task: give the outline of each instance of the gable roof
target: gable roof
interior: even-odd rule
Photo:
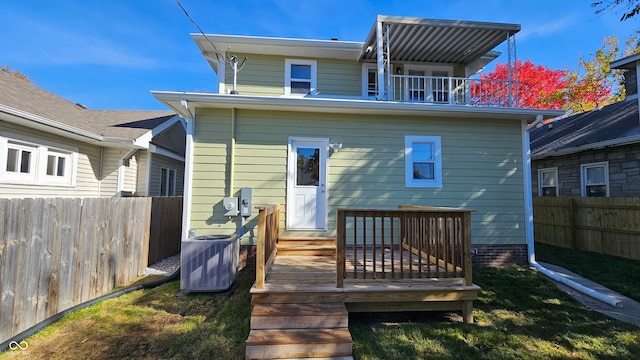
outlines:
[[[91,142],[100,142],[106,145],[118,145],[125,146],[134,142],[168,121],[176,122],[176,114],[170,111],[107,110],[90,110],[81,105],[73,103],[41,88],[28,81],[20,79],[4,71],[0,71],[0,115],[5,114],[1,119],[44,131]]]
[[[530,132],[531,153],[533,159],[539,159],[551,156],[556,156],[574,153],[581,151],[611,146],[617,146],[631,143],[640,142],[640,120],[637,101],[622,101],[594,110],[578,114],[537,127]]]

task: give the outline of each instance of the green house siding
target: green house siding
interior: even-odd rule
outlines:
[[[521,244],[525,242],[521,130],[519,121],[405,116],[380,116],[236,110],[235,123],[234,175],[232,195],[238,196],[241,187],[253,187],[253,205],[276,203],[282,204],[281,226],[284,230],[286,215],[286,197],[287,145],[290,136],[327,138],[344,145],[340,151],[329,155],[328,186],[329,232],[304,232],[304,235],[335,235],[335,209],[340,208],[395,208],[403,204],[460,207],[477,210],[472,216],[474,244]],[[228,232],[239,231],[239,218],[228,219],[222,215],[222,198],[230,192],[231,150],[231,110],[199,109],[195,121],[193,181],[193,195],[190,227],[197,229],[198,234]],[[441,135],[442,153],[443,187],[435,189],[405,188],[404,135]],[[245,243],[252,243],[255,233],[257,211],[253,209],[253,215],[247,219]]]
[[[240,94],[249,95],[257,95],[280,96],[284,95],[285,75],[285,61],[286,57],[254,54],[237,54],[240,62],[244,57],[248,57],[244,67],[238,72],[237,85],[237,90]],[[353,96],[360,97],[362,93],[362,65],[355,61],[328,59],[311,59],[317,61],[317,87],[319,96],[331,95],[336,96]],[[225,93],[232,89],[233,77],[231,68],[227,66],[225,80]],[[290,59],[303,59],[295,57]]]

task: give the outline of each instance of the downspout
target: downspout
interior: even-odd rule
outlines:
[[[526,119],[522,121],[522,137],[523,159],[524,192],[525,212],[525,232],[528,255],[528,259],[530,266],[536,269],[544,275],[577,291],[615,307],[622,308],[623,304],[619,299],[603,294],[569,279],[558,275],[539,264],[535,258],[534,239],[533,216],[532,191],[530,138],[528,131],[536,127],[534,126],[543,120],[542,115],[538,115],[535,122],[527,127]]]
[[[236,121],[236,108],[231,108],[231,122],[230,145],[230,169],[228,193],[227,196],[232,197],[234,192],[234,184],[235,162],[235,155],[236,135],[235,131]]]
[[[104,155],[104,147],[100,145],[99,160],[98,181],[98,197],[101,197],[102,195],[101,189],[103,178]]]
[[[383,26],[382,22],[379,17],[376,22],[376,46],[377,54],[376,52],[377,62],[378,90],[377,100],[385,100],[385,81],[384,57],[383,40]]]
[[[132,149],[126,153],[119,161],[118,173],[117,188],[117,195],[118,197],[122,197],[122,191],[124,191],[125,170],[125,166],[124,165],[125,161],[133,156],[138,150],[139,149]],[[136,172],[137,174],[137,170],[136,168]]]
[[[193,140],[195,115],[189,108],[187,100],[182,100],[181,105],[188,115],[186,119],[185,163],[183,193],[183,205],[182,228],[181,241],[186,241],[189,237],[189,231],[192,202],[193,164],[194,142]]]

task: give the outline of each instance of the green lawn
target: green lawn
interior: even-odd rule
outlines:
[[[622,294],[637,301],[640,301],[640,261],[625,259],[613,256],[598,254],[590,252],[576,251],[549,245],[535,243],[536,260],[561,266]]]
[[[524,267],[477,269],[473,281],[483,288],[474,309],[475,324],[462,324],[460,314],[378,314],[373,317],[351,316],[350,321],[355,359],[637,359],[640,352],[640,328],[613,320],[584,308],[541,275]],[[250,301],[249,289],[254,280],[255,267],[249,266],[240,273],[233,290],[223,294],[176,297],[180,282],[174,281],[153,289],[136,291],[73,313],[28,340],[28,350],[9,351],[0,354],[0,360],[17,358],[33,359],[243,359],[244,343],[249,331]]]

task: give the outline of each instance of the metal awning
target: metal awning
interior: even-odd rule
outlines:
[[[378,22],[382,22],[383,29],[388,26],[390,61],[395,62],[422,62],[467,65],[487,54],[514,34],[520,31],[520,24],[513,24],[431,19],[389,16],[378,16],[366,40],[359,61],[368,62],[377,62],[377,38],[376,29]]]

